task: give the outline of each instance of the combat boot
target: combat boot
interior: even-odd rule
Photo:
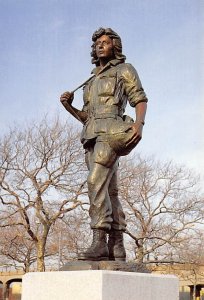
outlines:
[[[123,238],[123,232],[121,231],[115,230],[111,230],[109,234],[108,246],[109,252],[109,260],[121,261],[125,261],[126,259],[126,252],[124,247]]]
[[[91,245],[84,253],[80,253],[78,256],[78,260],[84,260],[97,261],[108,260],[109,258],[109,254],[108,247],[106,239],[106,231],[98,229],[94,229],[93,232],[93,240]]]

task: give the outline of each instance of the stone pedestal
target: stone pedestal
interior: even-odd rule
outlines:
[[[68,271],[37,273],[28,273],[23,276],[22,296],[22,300],[101,300],[179,300],[179,285],[178,280],[175,276],[127,272],[99,270],[92,270],[90,271]]]

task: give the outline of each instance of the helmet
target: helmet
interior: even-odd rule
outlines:
[[[134,132],[132,127],[133,119],[127,116],[124,116],[124,121],[114,120],[108,130],[107,135],[107,140],[111,148],[120,156],[124,156],[128,154],[135,148],[138,143],[140,139],[139,139],[135,142],[128,144],[134,136]]]

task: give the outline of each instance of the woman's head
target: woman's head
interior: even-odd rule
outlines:
[[[109,36],[112,40],[113,42],[113,46],[114,58],[121,60],[121,62],[124,62],[126,58],[125,55],[122,54],[122,44],[120,36],[110,28],[100,28],[96,31],[95,31],[92,37],[93,44],[92,47],[91,58],[92,56],[92,63],[96,65],[97,67],[99,64],[99,60],[96,54],[96,43],[97,39],[104,35],[105,35]]]

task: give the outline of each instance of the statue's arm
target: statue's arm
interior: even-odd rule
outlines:
[[[147,102],[148,100],[144,91],[139,77],[136,70],[135,70],[133,66],[129,64],[125,64],[125,67],[122,73],[125,86],[125,91],[129,102],[132,107],[135,107],[136,120],[135,121],[132,125],[132,127],[135,133],[133,139],[129,142],[131,143],[138,142],[142,137],[142,132],[145,121],[145,117],[147,108]]]
[[[84,124],[86,122],[88,115],[85,111],[83,111],[79,110],[72,105],[73,100],[74,98],[74,94],[69,92],[66,92],[61,95],[60,100],[62,104],[69,113],[73,115],[76,119],[80,121]]]
[[[143,127],[145,123],[145,118],[147,107],[147,103],[145,102],[138,102],[140,103],[136,104],[135,109],[136,119],[132,126],[132,127],[135,132],[135,134],[133,139],[136,141],[138,140],[138,141],[142,139],[142,135]]]
[[[145,123],[145,118],[147,107],[147,103],[145,102],[139,102],[136,106],[135,108],[136,120],[135,122],[137,123],[141,123],[143,126]]]

